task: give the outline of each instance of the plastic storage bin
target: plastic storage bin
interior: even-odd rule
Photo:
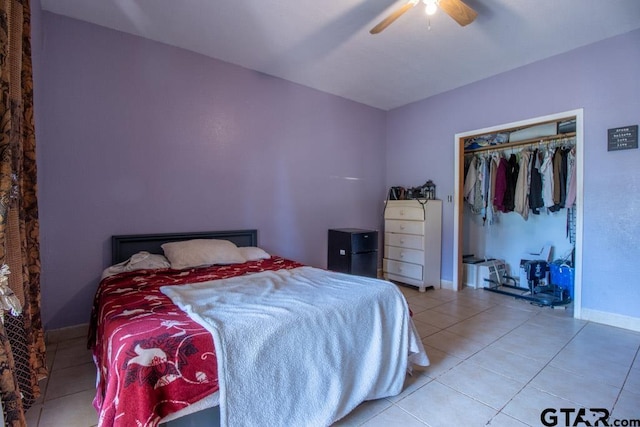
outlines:
[[[567,290],[570,297],[573,301],[574,295],[574,268],[568,266],[564,264],[549,263],[550,271],[550,280],[551,284],[556,285],[562,288]]]

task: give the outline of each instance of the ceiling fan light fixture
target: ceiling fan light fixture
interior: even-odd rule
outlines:
[[[435,14],[437,11],[438,7],[437,0],[422,0],[425,4],[425,10],[426,14],[430,16]]]
[[[394,10],[368,32],[372,34],[378,34],[394,22],[401,16],[417,5],[421,1],[425,4],[426,8],[427,14],[431,15],[440,9],[459,24],[461,26],[466,26],[475,20],[477,16],[477,12],[465,4],[463,0],[406,0],[404,4]]]

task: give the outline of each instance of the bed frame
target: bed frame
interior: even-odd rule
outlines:
[[[149,234],[125,235],[115,235],[111,237],[112,257],[112,265],[125,261],[134,254],[140,251],[146,251],[155,254],[163,254],[161,245],[165,243],[195,239],[215,239],[228,240],[240,247],[245,246],[257,246],[257,230],[253,229],[248,230],[219,231],[201,232],[173,233]]]
[[[176,233],[144,234],[128,235],[115,235],[111,237],[112,255],[112,264],[123,262],[139,251],[145,251],[156,254],[163,254],[161,245],[165,243],[195,239],[217,239],[228,240],[240,247],[247,246],[257,246],[257,229],[243,230],[198,232]],[[218,405],[197,411],[184,416],[176,414],[167,421],[159,425],[162,427],[183,427],[220,426],[220,414]]]

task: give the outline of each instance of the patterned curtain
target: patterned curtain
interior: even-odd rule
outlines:
[[[4,312],[4,322],[0,324],[0,394],[7,426],[26,426],[24,413],[40,395],[39,381],[47,375],[45,358],[44,335],[40,314],[40,275],[39,230],[37,200],[35,138],[33,111],[33,88],[30,35],[30,11],[29,0],[0,0],[0,264],[9,266],[8,285],[22,305],[22,312],[18,317]]]

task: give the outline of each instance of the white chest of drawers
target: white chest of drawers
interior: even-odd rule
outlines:
[[[400,200],[398,201],[388,201],[385,210],[385,221],[383,274],[385,279],[399,282],[419,287],[419,291],[424,291],[426,287],[440,288],[441,256],[442,200],[429,200],[425,205],[417,200]]]

